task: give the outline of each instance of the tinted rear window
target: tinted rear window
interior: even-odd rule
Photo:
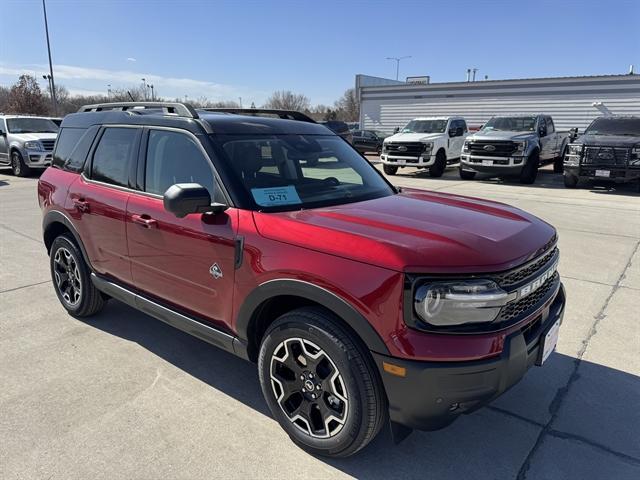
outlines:
[[[100,140],[98,145],[95,150],[93,157],[91,179],[98,181],[126,187],[129,185],[129,178],[130,168],[137,136],[139,132],[136,128],[120,128],[112,127],[106,129]]]
[[[85,133],[87,129],[79,128],[65,128],[60,131],[58,136],[53,156],[52,165],[59,168],[64,168],[70,159],[72,153]],[[82,158],[82,163],[84,162],[84,158]]]

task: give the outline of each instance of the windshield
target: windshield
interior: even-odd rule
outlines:
[[[7,127],[9,132],[14,134],[35,133],[56,133],[59,131],[59,127],[51,120],[42,118],[11,118],[7,120]]]
[[[304,208],[320,207],[360,201],[391,195],[395,192],[375,169],[341,138],[333,135],[216,135],[211,137],[220,155],[235,177],[236,183],[241,186],[247,203],[254,209],[268,211],[298,210]]]
[[[379,131],[375,130],[374,133],[377,137],[384,139],[391,135],[385,132]]]
[[[447,120],[412,120],[402,129],[401,133],[444,133],[446,128]]]
[[[531,132],[535,131],[536,119],[535,115],[530,117],[493,117],[483,126],[482,131],[498,130],[503,131]]]
[[[598,118],[591,123],[584,133],[587,135],[611,135],[634,136],[640,136],[640,118]]]

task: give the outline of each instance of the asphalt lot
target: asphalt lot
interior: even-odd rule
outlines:
[[[40,213],[36,199],[36,178],[18,179],[0,171],[0,479],[292,478],[324,478],[551,479],[640,479],[640,326],[638,308],[640,297],[640,197],[634,186],[569,190],[546,168],[533,187],[495,180],[461,181],[452,168],[439,180],[409,168],[391,180],[396,184],[481,197],[509,203],[536,214],[558,228],[562,255],[560,269],[569,297],[557,351],[543,368],[533,368],[523,381],[489,407],[463,418],[440,432],[416,432],[396,447],[385,431],[358,456],[342,460],[317,459],[296,448],[271,417],[261,395],[255,367],[113,300],[98,317],[81,322],[67,315],[56,299],[50,280],[46,253],[41,240]]]

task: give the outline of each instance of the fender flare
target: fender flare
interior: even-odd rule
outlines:
[[[236,332],[242,341],[249,342],[251,322],[263,302],[275,297],[284,295],[300,297],[318,303],[334,313],[350,326],[371,351],[384,354],[390,355],[387,347],[379,335],[365,317],[356,310],[347,302],[332,292],[312,283],[300,280],[290,279],[276,279],[264,283],[255,288],[246,298],[239,311],[236,321]]]
[[[51,210],[44,215],[42,224],[43,240],[49,227],[54,223],[59,223],[64,225],[71,233],[80,249],[86,264],[92,272],[93,270],[85,248],[79,234],[70,219],[66,215],[59,211],[55,210]],[[49,249],[45,240],[45,245],[48,251]]]

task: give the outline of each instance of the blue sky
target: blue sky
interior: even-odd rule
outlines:
[[[412,55],[401,64],[400,78],[410,75],[431,75],[433,82],[464,80],[467,67],[478,67],[477,79],[487,75],[492,79],[625,73],[631,63],[640,71],[640,2],[636,1],[472,1],[315,1],[247,1],[243,2],[120,0],[47,0],[54,69],[57,82],[66,86],[71,92],[106,92],[108,83],[115,88],[140,84],[142,76],[152,81],[160,95],[167,97],[204,95],[213,100],[236,100],[240,95],[247,106],[252,100],[259,106],[273,90],[288,89],[307,95],[313,103],[331,103],[353,84],[356,73],[395,78],[395,64],[385,57]],[[41,0],[0,0],[0,85],[11,85],[22,71],[40,76],[48,70]]]

